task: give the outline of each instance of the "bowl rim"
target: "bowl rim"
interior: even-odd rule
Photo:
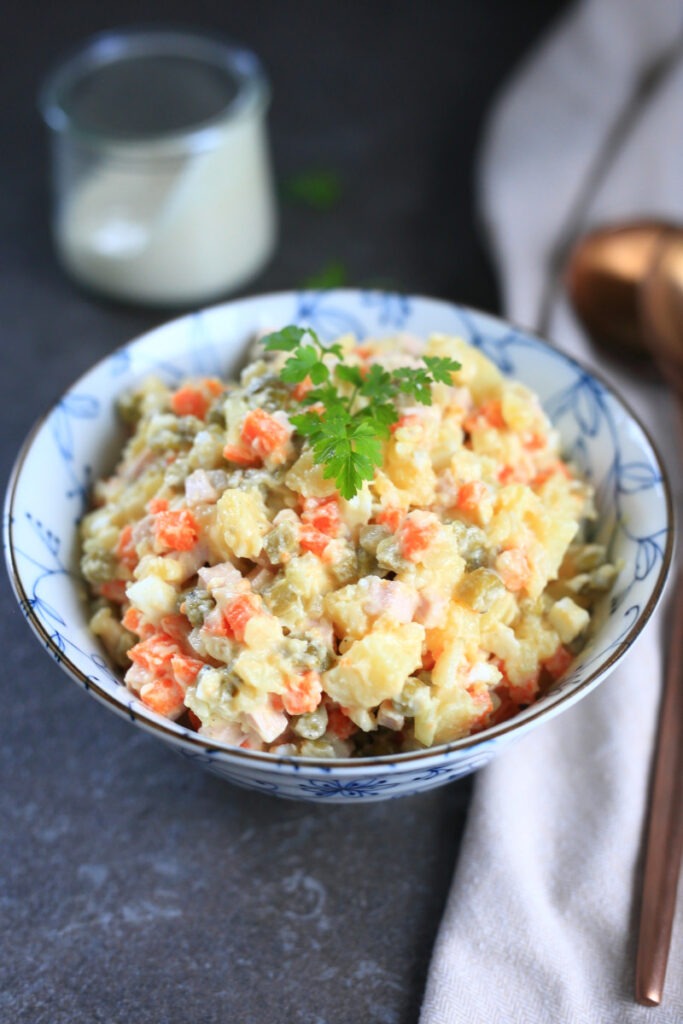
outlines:
[[[366,293],[397,294],[409,300],[439,303],[510,328],[555,353],[602,386],[621,406],[642,432],[652,452],[660,474],[666,512],[666,541],[659,570],[650,595],[639,615],[606,659],[589,672],[586,678],[563,694],[550,707],[539,702],[528,706],[524,719],[515,716],[480,732],[446,743],[402,753],[339,758],[316,758],[249,750],[206,738],[184,726],[119,701],[83,672],[54,642],[29,603],[16,562],[13,539],[14,505],[18,482],[36,436],[60,402],[94,371],[121,352],[184,320],[232,306],[289,297],[302,293],[298,288],[244,296],[186,312],[149,329],[109,351],[70,383],[34,423],[19,450],[8,479],[3,509],[3,541],[6,565],[12,588],[29,625],[47,651],[70,678],[112,709],[145,731],[155,734],[176,746],[187,747],[208,756],[279,768],[336,770],[347,769],[353,774],[364,773],[374,765],[409,770],[413,764],[471,750],[514,733],[520,736],[545,716],[551,717],[568,707],[592,689],[614,669],[641,634],[661,599],[671,568],[677,527],[672,488],[667,467],[650,432],[627,400],[600,372],[586,367],[582,362],[553,342],[505,317],[448,299],[422,294],[358,288],[324,290],[342,298]],[[121,680],[122,691],[129,692]]]

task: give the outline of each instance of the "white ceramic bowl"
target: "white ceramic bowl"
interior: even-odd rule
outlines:
[[[290,798],[342,802],[399,797],[438,786],[482,767],[513,740],[572,705],[593,689],[622,659],[652,613],[661,592],[671,558],[673,508],[663,468],[644,429],[609,388],[568,357],[538,339],[495,318],[442,301],[373,291],[331,291],[276,294],[236,301],[178,319],[117,350],[77,381],[34,429],[21,450],[8,488],[4,531],[8,567],[17,598],[38,639],[71,678],[113,710],[164,741],[181,754],[236,784]],[[78,575],[77,522],[85,509],[91,480],[112,468],[123,437],[114,410],[115,395],[153,371],[172,383],[190,374],[234,375],[254,332],[295,322],[311,326],[325,339],[350,331],[360,338],[406,331],[424,336],[434,331],[458,334],[477,346],[504,371],[535,389],[563,439],[565,453],[577,461],[596,488],[600,519],[599,536],[623,566],[616,586],[597,612],[593,636],[568,675],[554,689],[516,717],[471,737],[435,748],[396,756],[335,761],[279,757],[214,743],[148,710],[124,687],[88,630],[84,590]]]

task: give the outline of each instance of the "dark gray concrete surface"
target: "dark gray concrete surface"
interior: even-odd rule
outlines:
[[[200,771],[91,700],[48,658],[30,633],[3,577],[0,633],[3,736],[0,751],[0,1021],[15,1024],[137,1024],[245,1022],[307,1024],[403,1024],[417,1019],[430,953],[454,867],[471,789],[468,779],[416,798],[344,808],[290,803],[236,789]],[[260,53],[273,81],[271,132],[278,181],[315,168],[334,169],[344,186],[339,204],[324,213],[283,202],[281,243],[271,267],[247,290],[252,293],[297,286],[335,260],[343,264],[349,285],[386,285],[496,309],[497,296],[477,231],[473,197],[474,155],[485,111],[502,78],[562,4],[538,0],[409,3],[252,0],[243,4],[168,1],[162,8],[165,21],[224,32]],[[167,318],[165,314],[121,307],[89,297],[66,279],[55,263],[49,242],[46,145],[33,100],[41,77],[60,53],[96,30],[133,23],[158,23],[162,6],[147,0],[74,1],[61,5],[13,4],[4,12],[0,40],[0,338],[1,479],[5,482],[20,443],[34,420],[77,375],[118,344]]]

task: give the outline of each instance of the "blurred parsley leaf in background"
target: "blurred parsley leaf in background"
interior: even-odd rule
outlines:
[[[316,169],[299,173],[288,178],[283,183],[282,189],[284,199],[311,207],[320,211],[326,211],[337,205],[342,195],[342,187],[340,178],[336,172],[326,169]]]

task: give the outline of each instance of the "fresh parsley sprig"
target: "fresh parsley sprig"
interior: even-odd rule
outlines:
[[[315,463],[324,466],[323,474],[326,479],[333,478],[340,493],[346,499],[352,498],[362,487],[363,481],[372,479],[375,469],[382,461],[382,442],[390,436],[390,427],[400,419],[395,400],[401,395],[410,396],[421,404],[430,405],[432,400],[431,387],[435,382],[452,383],[451,373],[461,368],[458,362],[447,357],[423,356],[424,367],[402,367],[389,371],[374,362],[365,374],[360,367],[345,363],[343,349],[339,344],[324,345],[312,329],[290,325],[263,338],[266,350],[290,352],[279,376],[286,384],[297,385],[309,378],[313,386],[301,398],[303,405],[315,407],[290,417],[293,427],[310,443]]]

